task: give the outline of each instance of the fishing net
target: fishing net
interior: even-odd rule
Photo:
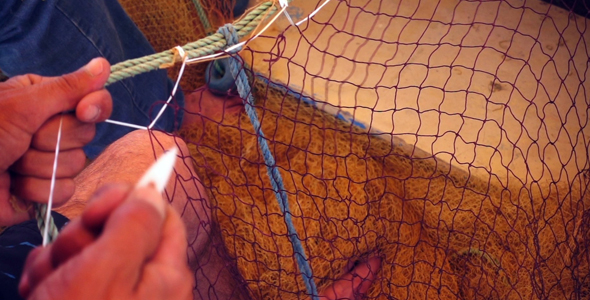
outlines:
[[[281,16],[262,35],[248,44],[240,53],[263,132],[282,179],[293,223],[312,271],[314,282],[321,292],[345,274],[356,264],[377,255],[383,262],[366,296],[370,299],[577,299],[590,297],[589,257],[589,129],[590,20],[569,10],[537,0],[460,1],[456,0],[331,1],[307,22],[294,26]],[[233,115],[227,107],[216,114],[184,112],[199,121],[178,133],[187,143],[198,178],[207,191],[211,210],[221,236],[217,246],[221,255],[233,263],[226,266],[236,289],[254,298],[309,298],[283,214],[269,177],[258,135],[245,111]],[[287,11],[295,23],[302,20],[324,1],[292,1]],[[202,258],[194,274],[214,287],[220,277],[202,272],[208,261]],[[168,26],[163,16],[155,30],[148,26],[141,29],[172,34],[179,26]],[[216,296],[210,289],[195,292],[204,298]],[[177,178],[178,182],[193,184],[188,178]],[[162,46],[166,50],[183,42]]]

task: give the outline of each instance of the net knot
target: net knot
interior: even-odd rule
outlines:
[[[239,36],[237,31],[234,27],[233,24],[225,24],[225,25],[221,27],[220,27],[217,32],[222,34],[226,40],[227,46],[229,48],[239,43]],[[234,54],[242,50],[242,46],[239,46],[226,51],[231,54]]]

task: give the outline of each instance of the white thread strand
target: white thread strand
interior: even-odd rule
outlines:
[[[148,130],[148,127],[144,126],[137,125],[129,123],[118,121],[108,119],[104,121],[107,123],[109,123],[126,127],[128,127],[136,129]]]
[[[178,46],[176,48],[178,49],[179,53],[183,59],[183,61],[176,81],[171,94],[165,104],[163,105],[158,114],[152,122],[148,127],[148,129],[152,129],[152,128],[156,123],[161,116],[176,93],[180,81],[183,75],[184,70],[187,63],[187,57],[188,57],[182,47]]]
[[[315,10],[311,13],[305,18],[297,22],[295,25],[298,26],[312,18],[315,15],[329,2],[331,1],[329,0],[327,0]]]
[[[59,153],[63,121],[63,114],[60,118],[60,120],[57,138],[57,142],[55,152],[55,156],[53,165],[53,169],[50,186],[50,190],[45,219],[45,226],[43,236],[43,246],[47,246],[49,239],[49,227],[52,207],[56,178],[56,174],[57,170]]]
[[[124,122],[107,119],[105,122],[113,124],[137,129],[148,130],[152,128],[163,113],[163,112],[168,105],[176,91],[184,70],[185,66],[203,61],[222,58],[228,56],[227,53],[228,53],[235,49],[243,46],[247,43],[257,38],[269,28],[278,18],[281,14],[286,13],[286,9],[289,5],[283,5],[282,1],[280,1],[282,8],[265,26],[265,27],[254,36],[246,41],[241,42],[225,49],[225,51],[191,59],[183,59],[183,63],[179,72],[178,78],[174,87],[173,91],[167,101],[151,124],[147,127]],[[320,6],[305,18],[294,24],[295,26],[299,26],[303,23],[309,20],[314,16],[326,5],[331,1],[329,0],[325,0]],[[292,20],[288,14],[286,14],[292,24],[293,24]]]
[[[292,19],[288,11],[284,10],[284,14],[290,23],[291,25],[295,26],[295,24]],[[287,0],[279,0],[280,6],[286,9],[288,6],[289,5]]]

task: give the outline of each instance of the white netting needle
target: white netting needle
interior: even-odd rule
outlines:
[[[138,188],[144,187],[153,184],[157,191],[161,193],[163,192],[171,176],[175,164],[176,158],[178,151],[176,148],[173,148],[167,152],[157,159],[155,163],[150,167],[138,182],[136,186]]]

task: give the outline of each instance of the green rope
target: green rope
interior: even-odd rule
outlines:
[[[198,15],[204,28],[208,36],[211,32],[212,33],[211,29],[211,25],[209,21],[206,13],[199,0],[192,0],[193,3],[196,9]]]
[[[171,49],[155,54],[121,62],[111,67],[111,74],[105,86],[107,86],[115,82],[141,74],[159,69],[162,64],[172,62],[174,58],[174,54]],[[265,18],[274,14],[277,10],[276,6],[271,2],[263,2],[244,17],[235,23],[234,27],[237,31],[240,38],[244,37],[251,33]],[[182,47],[189,59],[197,58],[215,53],[223,49],[226,45],[226,41],[223,35],[219,33],[216,33],[194,42],[188,43]]]

